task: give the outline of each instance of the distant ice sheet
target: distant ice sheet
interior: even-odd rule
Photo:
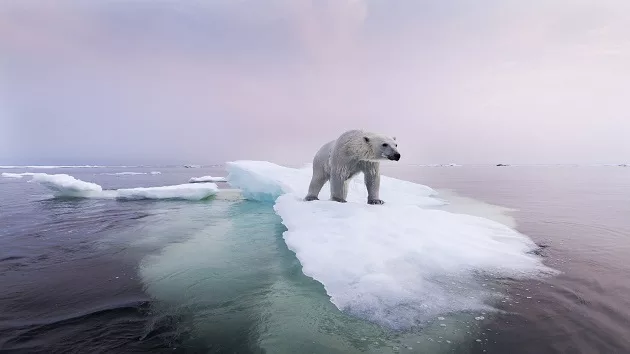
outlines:
[[[230,185],[241,189],[245,198],[274,202],[274,208],[288,230],[283,235],[288,248],[294,252],[302,265],[304,274],[322,283],[331,300],[339,309],[392,328],[402,329],[449,312],[489,309],[488,300],[498,293],[486,284],[490,278],[504,277],[523,278],[554,274],[554,270],[543,265],[540,257],[532,253],[537,247],[528,237],[500,223],[480,217],[437,210],[446,203],[437,198],[434,190],[426,186],[383,176],[380,195],[386,205],[367,205],[365,188],[359,175],[352,181],[347,203],[330,202],[328,183],[322,190],[320,201],[304,202],[303,198],[306,194],[311,172],[309,167],[298,169],[289,168],[262,161],[238,161],[227,164]]]

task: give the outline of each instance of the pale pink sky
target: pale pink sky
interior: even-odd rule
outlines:
[[[19,0],[0,3],[0,164],[147,163],[212,163],[235,159],[262,159],[281,163],[308,162],[320,145],[348,129],[360,128],[397,136],[404,163],[616,163],[630,160],[630,0],[486,0],[474,1],[358,0],[138,1],[47,1]]]

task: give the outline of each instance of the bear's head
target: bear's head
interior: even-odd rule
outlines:
[[[395,137],[390,138],[385,136],[364,136],[364,140],[369,144],[370,144],[376,160],[385,159],[399,161],[401,156],[398,151],[396,139]]]

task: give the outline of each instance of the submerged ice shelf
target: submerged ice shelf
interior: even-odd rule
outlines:
[[[500,223],[479,217],[436,210],[446,202],[437,198],[437,193],[430,187],[383,176],[381,180],[381,196],[387,204],[378,206],[365,204],[367,195],[360,175],[350,182],[348,202],[344,204],[328,201],[328,183],[322,190],[320,201],[306,202],[302,199],[306,193],[311,175],[310,166],[300,169],[289,168],[262,161],[236,161],[227,164],[229,185],[241,189],[245,199],[274,202],[274,208],[287,229],[283,235],[288,248],[294,252],[302,265],[304,274],[313,278],[323,285],[332,302],[341,310],[392,328],[405,328],[447,312],[488,309],[487,300],[495,294],[481,283],[484,277],[502,277],[523,278],[554,274],[554,270],[543,265],[540,257],[530,252],[538,246],[526,236]]]

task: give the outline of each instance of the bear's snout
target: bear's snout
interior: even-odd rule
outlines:
[[[400,153],[396,153],[387,157],[391,160],[399,161],[400,157],[401,157]]]

